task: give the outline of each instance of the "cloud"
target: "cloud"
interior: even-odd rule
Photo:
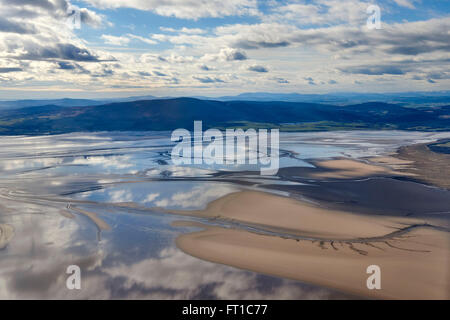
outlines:
[[[142,71],[139,71],[138,74],[139,75],[143,77],[147,77],[151,76],[151,73]]]
[[[66,70],[72,70],[76,69],[76,66],[74,64],[66,62],[58,62],[59,69]]]
[[[248,70],[251,71],[262,73],[267,73],[268,71],[268,69],[266,67],[258,65],[252,65],[254,66],[250,66],[249,65]]]
[[[57,61],[58,69],[63,70],[68,70],[73,71],[79,74],[90,74],[90,72],[80,65],[76,63],[63,61],[59,61],[58,63]]]
[[[280,84],[288,84],[291,82],[286,79],[278,77],[275,77],[270,79],[273,80]]]
[[[66,43],[59,43],[53,46],[42,46],[35,43],[31,43],[25,48],[27,52],[15,58],[22,60],[46,60],[57,59],[77,61],[92,62],[96,62],[100,61],[99,57],[90,52],[88,49],[75,46],[74,44]]]
[[[236,49],[230,48],[225,48],[221,50],[219,54],[219,57],[226,61],[240,61],[245,60],[247,59],[247,55],[243,52]]]
[[[304,80],[305,80],[309,83],[308,84],[313,86],[317,85],[314,80],[313,78],[309,77],[305,77]]]
[[[18,67],[0,67],[0,73],[6,73],[15,72],[19,72],[23,71],[23,69]]]
[[[210,71],[211,69],[211,68],[204,64],[200,65],[199,64],[199,69],[200,69],[204,71]]]
[[[68,12],[73,9],[79,10],[82,25],[99,26],[103,21],[103,17],[89,9],[75,7],[67,0],[0,0],[0,9],[2,13],[0,20],[0,58],[11,63],[18,61],[23,65],[27,66],[26,71],[22,68],[22,74],[14,74],[10,81],[18,80],[22,81],[36,78],[43,82],[51,78],[60,80],[54,70],[54,63],[61,70],[73,70],[79,73],[89,74],[89,72],[81,66],[70,62],[100,62],[114,60],[112,55],[100,53],[88,48],[85,42],[77,38],[73,31],[67,23]]]
[[[393,65],[376,65],[372,66],[360,66],[343,68],[339,69],[341,72],[354,74],[375,75],[402,75],[406,73],[405,71],[398,67]]]
[[[413,3],[415,1],[407,0],[393,0],[397,5],[409,8],[410,9],[415,9],[415,7]]]
[[[4,17],[0,17],[0,32],[5,32],[23,34],[31,34],[36,33],[36,30],[33,25],[21,22],[17,22],[9,20]]]
[[[339,74],[339,89],[352,90],[354,81],[364,81],[364,88],[368,91],[375,86],[378,90],[399,90],[426,89],[427,79],[438,80],[437,73],[447,66],[450,47],[450,17],[437,13],[432,15],[425,10],[417,18],[421,21],[407,22],[393,0],[382,2],[383,11],[394,8],[401,15],[382,22],[383,30],[369,30],[365,27],[367,0],[351,0],[271,1],[257,8],[256,1],[226,1],[138,0],[97,0],[75,1],[78,6],[89,3],[95,7],[79,8],[84,28],[101,26],[106,29],[99,34],[96,44],[90,39],[82,39],[90,30],[72,30],[66,25],[67,12],[76,7],[68,0],[0,0],[0,66],[7,68],[22,68],[21,72],[1,72],[0,82],[7,87],[31,87],[36,91],[40,89],[79,92],[116,89],[123,92],[133,88],[152,91],[157,95],[185,94],[194,88],[200,91],[216,88],[218,83],[225,82],[224,90],[276,90],[277,86],[285,90],[299,90],[303,86],[308,90],[315,91],[314,85],[334,86],[334,75]],[[98,8],[119,8],[128,7],[176,18],[160,18],[151,27],[131,33],[119,33],[107,23],[107,19]],[[433,88],[443,90],[450,80],[444,73]],[[177,18],[184,16],[191,20],[209,16],[214,23],[195,23]],[[237,15],[256,15],[237,19],[219,19],[233,11]],[[263,72],[270,71],[270,77],[256,77],[248,71]],[[424,2],[409,0],[409,4],[424,7]],[[119,9],[117,15],[129,14],[129,11]],[[313,74],[317,80],[304,80]],[[246,7],[252,11],[235,9]],[[146,50],[141,47],[146,45],[152,46]],[[417,83],[416,78],[424,79]]]
[[[3,5],[3,9],[4,13],[10,13],[18,18],[31,18],[29,17],[38,18],[43,16],[41,15],[46,15],[50,16],[54,19],[63,20],[69,16],[74,11],[78,11],[80,17],[81,23],[94,27],[98,27],[105,22],[104,17],[91,10],[84,8],[79,8],[78,6],[72,5],[69,0],[1,0],[0,5]]]
[[[256,49],[274,48],[292,46],[301,47],[313,47],[331,52],[343,51],[356,52],[381,52],[387,54],[413,55],[421,53],[428,53],[436,51],[444,52],[450,50],[450,35],[447,31],[450,27],[450,18],[433,19],[424,21],[390,24],[384,23],[384,29],[373,32],[365,28],[358,26],[341,25],[337,26],[304,29],[289,25],[277,23],[264,23],[249,25],[237,24],[217,28],[216,34],[227,42],[230,48]]]
[[[195,1],[177,0],[83,0],[86,2],[98,8],[104,9],[107,8],[111,9],[124,8],[132,8],[140,10],[151,11],[162,16],[166,16],[187,19],[196,19],[208,17],[212,17],[216,18],[220,17],[231,16],[256,15],[258,13],[256,0],[199,0]]]
[[[152,45],[157,43],[157,42],[151,39],[136,35],[132,34],[127,34],[127,38],[128,37],[132,39],[135,39],[145,43],[150,44]]]
[[[119,46],[123,46],[128,45],[129,41],[130,43],[130,38],[123,36],[116,36],[103,34],[101,37],[104,41],[107,44]]]
[[[176,33],[195,34],[202,34],[206,33],[206,31],[202,29],[198,28],[188,28],[184,27],[180,29],[176,29],[167,27],[160,27],[160,30],[166,32]]]
[[[224,81],[223,80],[219,78],[203,77],[197,76],[192,77],[202,83],[224,83]]]
[[[167,76],[167,75],[161,72],[157,71],[153,71],[153,74],[156,76],[162,77]]]
[[[295,25],[331,25],[348,24],[352,25],[361,24],[366,20],[367,16],[365,13],[370,1],[350,0],[312,0],[307,3],[304,1],[289,1],[273,7],[269,14],[262,18],[268,22],[288,22]]]

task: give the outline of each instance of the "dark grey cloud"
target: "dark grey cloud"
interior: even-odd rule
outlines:
[[[410,56],[426,53],[441,52],[450,52],[450,19],[442,18],[416,22],[388,25],[384,29],[371,32],[359,27],[341,26],[307,29],[290,28],[286,26],[279,25],[269,28],[265,24],[243,28],[243,32],[230,42],[230,47],[244,49],[251,49],[270,48],[290,46],[318,47],[322,50],[349,54],[374,53],[380,53]]]
[[[244,49],[248,49],[269,48],[286,47],[292,44],[288,41],[283,41],[273,42],[261,41],[241,40],[240,40],[233,43],[233,47]]]
[[[248,67],[248,70],[251,71],[262,73],[267,73],[269,71],[266,67],[258,65],[256,65]]]
[[[148,72],[140,71],[142,72],[138,72],[138,75],[145,77],[148,77],[152,75]]]
[[[6,73],[15,72],[19,72],[23,71],[23,69],[18,67],[0,67],[0,73]]]
[[[403,70],[399,67],[394,65],[376,65],[372,66],[356,66],[352,67],[340,68],[339,70],[344,73],[354,74],[375,75],[403,75],[407,73],[407,72]]]
[[[76,66],[74,64],[67,62],[57,62],[57,63],[59,67],[59,69],[64,70],[72,70],[76,69]]]
[[[415,55],[437,51],[450,51],[450,44],[446,45],[431,45],[421,44],[418,44],[414,45],[407,45],[395,46],[387,50],[386,51],[391,54],[411,55]],[[450,41],[450,37],[448,40]]]
[[[0,17],[0,32],[4,32],[22,34],[35,34],[36,30],[34,26],[26,23],[9,20],[4,17]]]
[[[450,79],[450,72],[432,72],[427,74],[427,77],[431,79]]]
[[[102,69],[101,71],[94,74],[92,76],[97,78],[108,77],[114,75],[115,73],[113,69],[111,69],[111,66],[104,64],[102,64]]]
[[[333,85],[339,83],[335,80],[330,80],[329,79],[328,84]]]
[[[309,85],[315,85],[313,86],[317,85],[314,80],[314,79],[310,77],[306,77],[303,79],[307,81]]]
[[[157,71],[153,71],[153,74],[156,76],[162,77],[167,76],[167,75],[161,72]]]
[[[58,69],[63,70],[74,71],[75,73],[82,74],[90,74],[90,72],[80,65],[76,63],[64,61],[59,61],[57,62],[56,62],[58,66]]]
[[[226,60],[229,61],[240,61],[247,60],[247,55],[243,52],[236,50],[231,50],[233,51],[226,52]]]
[[[53,10],[55,9],[55,5],[51,2],[47,0],[1,0],[0,2],[5,4],[17,6],[26,6],[24,5],[42,8],[48,10]],[[61,5],[67,1],[61,0],[58,1],[56,1],[56,5]]]
[[[206,71],[210,71],[211,70],[209,66],[208,68],[208,66],[203,64],[204,65],[200,65],[199,68],[200,69]]]
[[[193,78],[197,80],[202,83],[224,83],[224,81],[218,78],[204,77],[200,77],[194,76]]]
[[[273,80],[277,82],[278,83],[282,84],[286,84],[291,83],[286,79],[278,77],[274,77],[270,79]]]
[[[70,4],[69,0],[56,0],[52,2],[47,0],[0,0],[0,2],[7,6],[8,9],[15,18],[33,18],[43,13],[36,10],[39,9],[45,11],[48,15],[58,19],[64,19],[70,16],[76,10],[78,10],[80,15],[80,22],[86,24],[93,26],[98,26],[101,22],[101,18],[94,12],[85,8],[79,8]]]
[[[27,43],[24,49],[28,52],[15,58],[25,60],[51,60],[55,59],[75,61],[84,62],[98,62],[102,61],[99,57],[93,54],[87,49],[78,47],[72,44],[65,44],[59,43],[53,46],[42,46],[38,44],[34,43]]]

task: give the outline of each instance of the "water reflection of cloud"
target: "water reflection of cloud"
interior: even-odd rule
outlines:
[[[123,202],[132,202],[133,200],[133,195],[130,191],[124,190],[118,190],[114,191],[109,191],[108,194],[109,194],[110,202],[120,203]]]
[[[229,267],[202,261],[187,255],[174,248],[168,248],[161,251],[157,257],[143,260],[130,265],[121,264],[110,268],[105,268],[104,272],[114,278],[124,278],[122,289],[126,291],[129,298],[174,299],[193,299],[207,296],[214,299],[325,299],[337,295],[327,290],[309,286],[302,286],[292,281],[271,278],[262,276],[255,273],[243,271]],[[270,286],[263,285],[264,280],[271,282]]]
[[[104,235],[105,240],[99,242],[96,236],[97,229],[80,215],[69,218],[60,214],[59,208],[39,205],[25,204],[36,213],[26,213],[4,216],[0,216],[17,229],[17,235],[2,254],[0,261],[0,299],[129,299],[191,299],[200,298],[235,299],[264,299],[268,298],[283,299],[317,299],[338,297],[335,293],[312,286],[302,285],[293,281],[278,279],[203,261],[185,254],[174,247],[172,241],[156,242],[148,243],[155,248],[148,250],[141,237],[134,238],[124,247],[117,247],[111,237],[119,239],[123,237],[123,228],[114,228]],[[82,290],[71,291],[66,288],[66,267],[73,264],[80,266],[82,273]],[[123,215],[117,223],[120,226],[131,222]],[[8,202],[7,207],[14,209],[20,209],[16,204]],[[152,229],[152,233],[164,232],[160,229]],[[134,232],[146,232],[134,227]],[[139,215],[140,220],[146,218]]]
[[[228,194],[234,192],[238,191],[238,188],[228,185],[223,184],[219,185],[204,184],[193,187],[191,191],[185,192],[178,192],[169,197],[165,198],[159,197],[163,199],[153,202],[156,206],[165,208],[170,207],[174,207],[186,209],[205,207],[208,203],[212,201]]]
[[[0,169],[6,171],[18,170],[23,169],[28,169],[53,166],[61,164],[63,161],[63,159],[57,158],[39,158],[35,159],[20,159],[4,160],[0,161]]]
[[[156,198],[160,196],[160,193],[150,193],[152,194],[148,194],[144,201],[144,203],[148,203],[153,202]]]
[[[101,166],[105,168],[124,169],[132,167],[134,165],[130,162],[132,157],[128,156],[86,156],[84,157],[78,157],[73,160],[70,164],[77,165],[92,165]]]

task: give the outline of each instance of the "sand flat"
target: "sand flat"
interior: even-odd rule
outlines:
[[[322,171],[316,173],[312,172],[310,177],[317,178],[329,178],[344,179],[362,177],[374,175],[395,175],[400,174],[385,166],[375,164],[371,164],[351,159],[338,159],[318,161],[314,162],[316,166],[322,169],[328,169],[324,172]]]
[[[11,225],[5,224],[0,224],[0,249],[2,249],[6,247],[13,237],[14,235],[14,229]]]
[[[230,194],[211,202],[205,210],[193,211],[171,211],[172,213],[223,219],[229,219],[237,222],[248,223],[281,229],[306,236],[323,237],[337,239],[346,239],[360,237],[376,237],[389,233],[402,226],[396,219],[383,219],[379,217],[365,216],[315,206],[309,203],[258,191],[244,191]]]
[[[107,222],[106,222],[102,219],[98,217],[96,213],[84,210],[74,206],[70,206],[70,210],[71,209],[78,212],[87,217],[96,225],[99,230],[110,230],[111,228],[108,224]]]
[[[183,212],[187,214],[263,226],[267,229],[274,226],[279,231],[303,236],[306,238],[286,239],[281,236],[266,235],[238,229],[206,226],[205,230],[180,236],[177,240],[178,247],[185,252],[198,258],[267,274],[293,279],[324,286],[367,297],[395,299],[445,299],[449,297],[449,251],[450,237],[443,221],[431,218],[428,222],[436,224],[436,227],[418,219],[406,217],[375,216],[346,213],[342,211],[331,210],[293,199],[255,191],[243,191],[225,196],[209,204],[205,210]],[[366,268],[373,264],[380,266],[382,270],[382,290],[368,290],[366,286],[367,275]],[[396,230],[410,226],[405,232],[396,234]]]
[[[266,274],[299,280],[305,282],[328,287],[365,297],[388,299],[448,299],[450,295],[448,266],[449,240],[447,233],[434,230],[415,230],[409,235],[414,238],[392,241],[390,245],[399,246],[401,250],[379,242],[373,246],[358,244],[351,245],[368,253],[361,254],[352,249],[347,243],[320,244],[309,241],[297,241],[236,230],[213,227],[209,227],[203,231],[182,235],[177,240],[178,247],[188,254],[206,260]],[[365,271],[369,265],[378,265],[381,269],[381,290],[369,290],[366,285],[368,275]]]

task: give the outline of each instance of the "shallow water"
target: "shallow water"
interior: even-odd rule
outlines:
[[[5,234],[4,245],[0,247],[0,298],[168,298],[209,298],[236,299],[253,298],[318,299],[345,298],[349,296],[331,290],[294,281],[262,275],[196,259],[177,249],[173,240],[179,235],[196,229],[172,225],[181,217],[163,213],[163,209],[191,210],[204,208],[208,203],[227,194],[244,189],[258,189],[276,193],[283,192],[281,186],[304,185],[299,182],[283,180],[277,177],[242,174],[231,179],[220,179],[217,175],[222,170],[238,172],[245,170],[258,170],[255,166],[243,165],[228,167],[211,165],[173,166],[169,155],[174,143],[170,141],[170,133],[129,133],[82,133],[53,136],[19,137],[0,137],[0,225],[6,225],[14,230],[12,237]],[[289,133],[280,135],[281,166],[311,167],[307,160],[342,156],[359,157],[390,153],[401,145],[432,141],[450,134],[412,133],[392,132]],[[82,268],[82,290],[70,290],[66,289],[67,267],[74,264]],[[154,208],[149,211],[141,208]]]

